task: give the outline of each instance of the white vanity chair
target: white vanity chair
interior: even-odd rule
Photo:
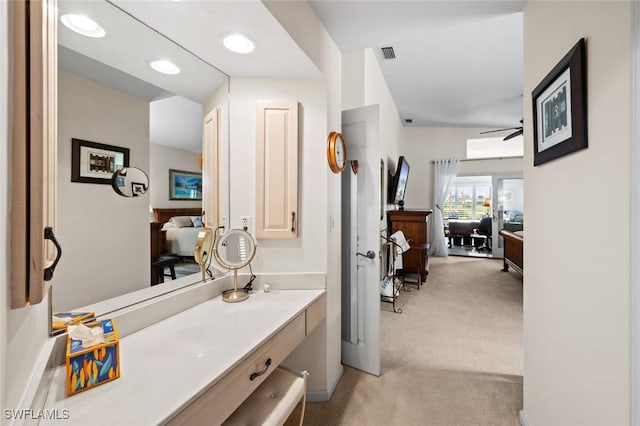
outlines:
[[[222,424],[230,426],[242,426],[258,424],[267,426],[289,424],[297,424],[301,426],[304,418],[306,398],[306,385],[308,374],[305,370],[300,373],[281,366],[275,370],[269,378],[257,388],[245,402]],[[298,413],[294,413],[297,408]]]

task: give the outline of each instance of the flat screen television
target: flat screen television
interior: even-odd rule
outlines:
[[[402,207],[404,204],[404,199],[410,168],[409,164],[404,156],[400,156],[397,165],[395,174],[390,176],[388,190],[388,202],[394,204],[400,205]]]

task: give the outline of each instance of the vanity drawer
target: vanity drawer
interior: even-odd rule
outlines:
[[[252,353],[241,363],[167,423],[171,425],[219,425],[234,412],[237,407],[265,380],[305,337],[306,325],[306,313],[301,313],[274,336]],[[250,381],[250,377],[252,373],[264,370],[266,361],[271,358],[271,364],[265,373]]]
[[[323,294],[310,306],[306,310],[306,335],[308,335],[325,319],[326,315],[326,294]]]

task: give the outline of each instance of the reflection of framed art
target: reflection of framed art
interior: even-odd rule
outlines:
[[[202,174],[200,173],[169,169],[169,200],[202,200]]]
[[[135,197],[143,195],[146,191],[146,187],[144,183],[139,183],[133,182],[131,183],[132,189],[132,196]]]
[[[129,166],[129,148],[125,148],[72,138],[72,156],[71,181],[74,182],[104,184],[111,184],[111,179],[114,172],[121,168]]]
[[[565,155],[588,147],[587,122],[586,65],[586,54],[585,39],[581,40],[572,48],[532,92],[533,108],[534,167]]]

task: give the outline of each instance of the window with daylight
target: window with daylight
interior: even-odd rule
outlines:
[[[443,213],[444,219],[456,219],[479,220],[483,217],[491,214],[491,205],[492,181],[491,176],[459,176],[454,180],[449,189],[443,208]]]
[[[467,139],[467,159],[497,158],[522,157],[524,153],[523,142],[523,136],[517,136],[504,142],[503,137],[493,138]]]

